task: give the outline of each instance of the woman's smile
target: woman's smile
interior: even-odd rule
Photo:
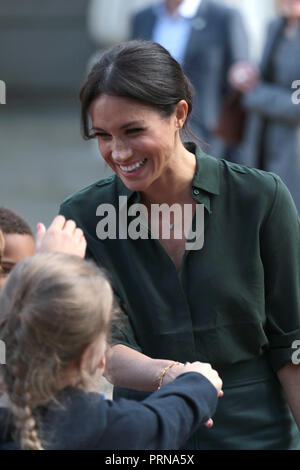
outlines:
[[[139,161],[135,163],[128,165],[119,165],[120,170],[124,173],[127,175],[125,176],[133,175],[137,174],[145,165],[147,161],[147,158],[144,159]]]

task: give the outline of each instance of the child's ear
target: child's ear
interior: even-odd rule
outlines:
[[[100,346],[93,343],[86,347],[81,357],[80,363],[80,367],[88,371],[93,374],[97,371],[103,373],[105,368],[106,363],[106,359],[105,355],[106,345],[105,341],[101,341]]]
[[[106,356],[104,353],[103,356],[102,356],[100,361],[98,365],[98,368],[103,375],[103,373],[105,369],[106,363]]]
[[[90,345],[86,347],[86,348],[82,354],[80,361],[80,368],[85,369],[90,361],[91,354],[91,350],[93,345],[91,343]]]

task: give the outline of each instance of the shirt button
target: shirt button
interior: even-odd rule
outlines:
[[[201,192],[197,189],[194,189],[193,192],[194,195],[199,195],[200,193]]]

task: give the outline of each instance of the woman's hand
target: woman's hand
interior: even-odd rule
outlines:
[[[76,255],[84,259],[86,248],[86,241],[82,230],[76,227],[76,223],[72,220],[66,220],[64,216],[58,214],[54,219],[47,231],[45,227],[42,223],[37,224],[36,244],[35,253],[46,252],[61,252]]]
[[[260,73],[258,68],[248,62],[244,62],[240,61],[232,65],[228,73],[228,80],[231,86],[242,93],[246,93],[254,89],[257,85],[260,79]]]

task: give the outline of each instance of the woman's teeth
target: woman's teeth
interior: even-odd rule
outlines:
[[[128,166],[124,166],[120,165],[121,170],[127,172],[133,171],[141,167],[146,163],[147,159],[146,157],[145,159],[133,165]]]

